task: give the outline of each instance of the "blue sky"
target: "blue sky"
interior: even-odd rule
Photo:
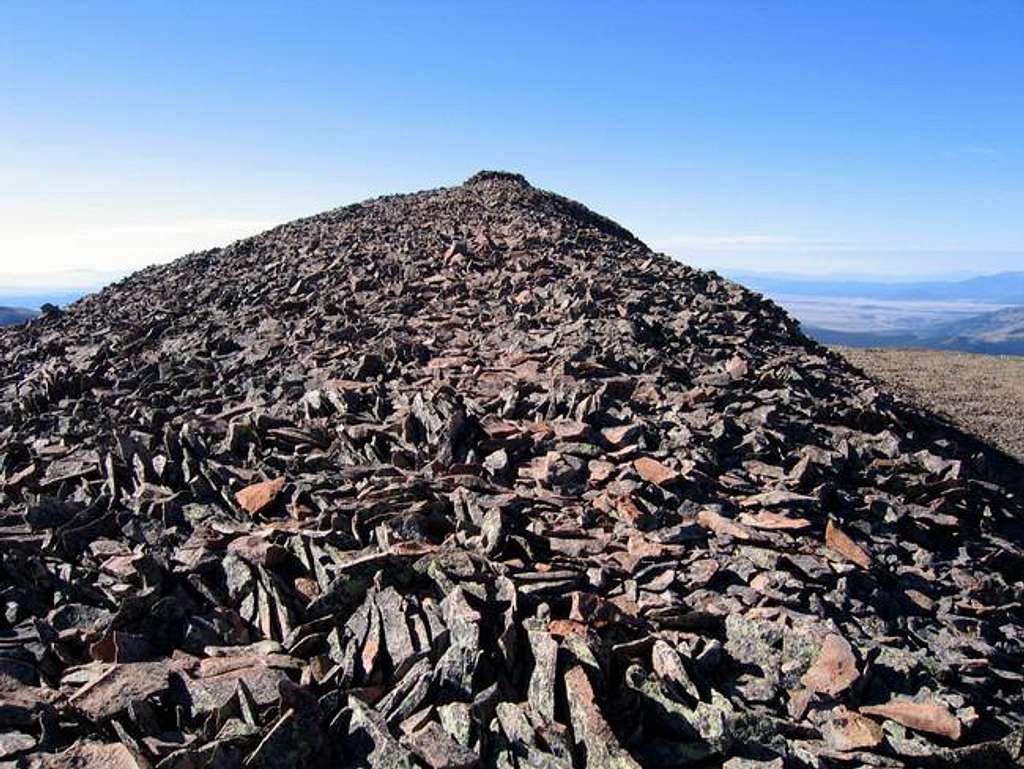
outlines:
[[[902,275],[952,275],[1024,268],[1024,2],[612,2],[548,3],[6,3],[0,7],[0,270],[14,282],[67,281],[70,269],[115,273],[243,236],[282,221],[379,194],[455,184],[482,167],[522,171],[534,184],[567,194],[618,220],[652,245],[694,264],[730,270]]]

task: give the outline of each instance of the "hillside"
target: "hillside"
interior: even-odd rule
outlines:
[[[0,326],[22,323],[36,316],[37,313],[31,310],[14,307],[6,307],[0,306]]]
[[[729,281],[656,254],[615,222],[510,173],[482,172],[458,187],[384,197],[285,224],[253,238],[144,270],[66,308],[0,332],[0,708],[3,750],[26,766],[209,767],[597,767],[772,766],[1008,765],[1023,723],[1022,495],[987,450],[948,425],[890,395],[839,356],[810,341],[778,306]]]
[[[960,281],[870,281],[833,278],[826,279],[764,274],[739,275],[750,288],[763,292],[798,318],[807,334],[821,343],[862,347],[915,347],[996,354],[1024,354],[1024,272],[1006,272]]]
[[[979,352],[1024,355],[1024,306],[1008,308],[943,325],[932,330],[927,336],[928,346],[943,349],[965,349]]]
[[[863,347],[881,346],[890,347],[913,347],[940,350],[961,351],[999,355],[1024,355],[1024,306],[1006,308],[945,323],[933,325],[917,331],[900,331],[850,332],[811,327],[807,329],[807,333],[822,343]]]

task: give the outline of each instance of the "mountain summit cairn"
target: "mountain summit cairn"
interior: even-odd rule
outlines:
[[[502,768],[1010,766],[1024,718],[1024,560],[1021,497],[991,451],[894,398],[809,338],[781,308],[737,285],[653,252],[622,227],[571,200],[533,188],[519,174],[480,172],[458,187],[379,198],[283,225],[257,236],[144,270],[58,312],[0,332],[0,765],[182,769],[251,767]]]

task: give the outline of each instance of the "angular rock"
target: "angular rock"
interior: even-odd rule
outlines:
[[[247,486],[236,493],[235,498],[239,506],[251,515],[256,515],[264,511],[274,503],[284,486],[284,478],[278,478]]]
[[[954,741],[959,740],[962,730],[961,723],[944,705],[933,702],[916,702],[905,700],[892,700],[887,703],[876,705],[865,705],[860,707],[860,713],[870,716],[874,715],[889,719],[915,730],[942,736]]]
[[[853,711],[848,711],[844,708],[836,708],[821,727],[823,738],[832,749],[840,751],[849,751],[875,748],[884,740],[884,732],[878,724],[870,719]]]
[[[865,569],[871,568],[872,562],[870,555],[849,536],[830,520],[826,526],[826,535],[825,542],[827,547],[843,556],[847,560]]]
[[[430,722],[425,726],[405,738],[404,742],[421,761],[431,769],[474,769],[480,766],[480,759],[477,753],[453,740],[441,727],[437,722]]]
[[[567,670],[564,678],[578,760],[587,769],[639,769],[639,764],[622,748],[599,708],[594,691],[583,667],[576,665]]]
[[[856,658],[851,646],[842,636],[833,633],[826,636],[823,642],[820,654],[812,665],[802,677],[801,682],[807,689],[835,696],[843,692],[855,683],[859,677]]]
[[[645,480],[660,486],[667,485],[676,482],[679,478],[679,474],[673,470],[656,460],[648,457],[640,457],[634,461],[634,467],[639,475]]]

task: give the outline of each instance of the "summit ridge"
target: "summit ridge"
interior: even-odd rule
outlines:
[[[519,174],[483,170],[459,186],[378,198],[284,224],[259,235],[141,271],[66,308],[0,333],[0,722],[17,734],[6,745],[28,766],[223,767],[584,767],[922,765],[1011,761],[1023,720],[1022,497],[993,454],[927,413],[915,410],[809,339],[780,307],[741,286],[652,251],[626,229],[579,203],[533,187]]]

